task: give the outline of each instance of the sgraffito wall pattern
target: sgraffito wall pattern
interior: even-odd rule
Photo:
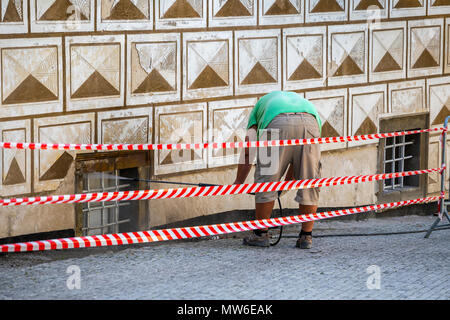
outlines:
[[[379,116],[430,112],[430,126],[439,126],[450,112],[450,0],[28,0],[0,0],[0,134],[3,141],[83,143],[155,143],[229,141],[241,141],[245,137],[243,131],[251,109],[259,97],[273,90],[292,90],[311,100],[317,107],[323,122],[323,136],[357,135],[379,132]],[[52,152],[0,150],[0,196],[24,195],[55,191],[60,183],[65,180],[76,155],[72,152]],[[184,152],[164,151],[155,154],[152,175],[162,175],[224,167],[238,163],[238,155],[235,151],[189,150]],[[440,155],[436,136],[432,136],[428,162],[438,164]],[[346,150],[366,143],[327,144],[322,150]],[[429,175],[430,192],[437,192],[437,177]]]

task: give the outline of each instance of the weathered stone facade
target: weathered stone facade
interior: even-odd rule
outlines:
[[[317,107],[323,122],[323,136],[345,136],[379,132],[379,119],[385,115],[429,113],[429,126],[440,126],[450,111],[450,0],[77,0],[0,0],[0,132],[2,141],[77,143],[161,143],[242,140],[242,131],[252,107],[259,97],[272,90],[293,90],[311,100]],[[77,152],[0,150],[0,197],[75,191],[74,168]],[[232,184],[238,156],[232,152],[224,155],[211,150],[195,150],[176,162],[169,151],[155,152],[150,175],[159,178]],[[34,207],[0,209],[0,237],[35,232],[74,228],[73,206],[46,206],[45,210]],[[375,173],[380,170],[377,165],[377,140],[369,143],[346,143],[323,145],[324,176]],[[153,201],[149,225],[162,224],[185,218],[241,208],[252,208],[253,202],[250,196],[234,197],[229,201],[221,198]],[[376,202],[376,184],[323,189],[321,206],[348,206]],[[437,135],[431,135],[428,157],[429,168],[439,166],[440,152]],[[439,187],[439,177],[430,175],[427,193],[436,193]],[[173,140],[173,131],[180,137],[195,136],[196,141]],[[285,198],[289,207],[296,204]]]

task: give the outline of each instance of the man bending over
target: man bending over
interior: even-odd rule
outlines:
[[[320,137],[321,121],[314,105],[296,93],[283,91],[276,91],[268,94],[259,99],[252,111],[248,123],[246,141],[253,141],[257,139],[268,140],[303,139],[316,138]],[[286,180],[312,179],[321,177],[320,144],[309,145],[272,147],[268,151],[258,147],[254,179],[255,183],[265,182],[280,181],[286,172]],[[299,214],[315,213],[317,209],[319,200],[319,188],[299,189],[294,200],[299,203]],[[255,219],[270,219],[277,195],[277,191],[269,192],[255,193]],[[247,147],[242,152],[234,184],[243,184],[251,169],[252,163],[250,151]],[[268,247],[269,243],[268,229],[257,229],[248,237],[244,238],[244,245]],[[295,246],[304,249],[309,249],[312,245],[312,232],[314,221],[302,223],[302,228]],[[262,154],[270,154],[264,160]]]

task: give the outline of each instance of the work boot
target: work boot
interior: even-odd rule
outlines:
[[[296,243],[296,247],[302,249],[310,249],[312,246],[312,235],[301,235],[298,239]]]
[[[243,244],[245,245],[252,246],[265,247],[269,247],[270,245],[268,232],[258,232],[258,234],[254,232],[253,233],[243,239]]]

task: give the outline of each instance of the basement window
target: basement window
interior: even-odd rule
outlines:
[[[144,180],[149,178],[149,152],[104,152],[106,153],[85,153],[77,155],[76,164],[76,185],[77,193],[96,193],[141,190],[148,187]],[[146,200],[135,200],[131,201],[113,201],[80,203],[76,205],[76,216],[75,235],[80,236],[85,236],[114,233],[131,232],[147,229],[149,224],[149,206]]]
[[[390,173],[417,170],[419,169],[420,145],[420,134],[413,134],[415,135],[410,135],[387,138],[384,147],[384,173]],[[419,180],[417,176],[411,176],[409,177],[400,177],[392,179],[385,179],[383,187],[384,191],[395,190],[399,190],[412,187],[419,187]]]
[[[132,209],[134,203],[130,201],[112,201],[108,202],[88,202],[82,204],[83,220],[82,232],[83,236],[110,233],[118,233],[121,224],[129,224],[131,221]],[[129,190],[134,187],[131,183],[126,183],[117,177],[121,175],[121,170],[115,170],[110,172],[97,172],[87,173],[83,175],[83,193],[94,193],[113,192]],[[137,167],[133,170],[137,175]]]
[[[383,173],[389,173],[410,171],[426,169],[428,166],[428,150],[429,134],[426,133],[408,135],[385,138],[379,140],[378,153],[378,172]],[[425,196],[427,191],[427,175],[423,174],[406,177],[400,177],[391,179],[387,179],[378,181],[378,185],[377,198],[379,203],[407,200],[407,199],[418,198]],[[419,130],[428,128],[429,116],[427,112],[412,114],[394,114],[381,116],[379,122],[380,132],[393,132]]]

